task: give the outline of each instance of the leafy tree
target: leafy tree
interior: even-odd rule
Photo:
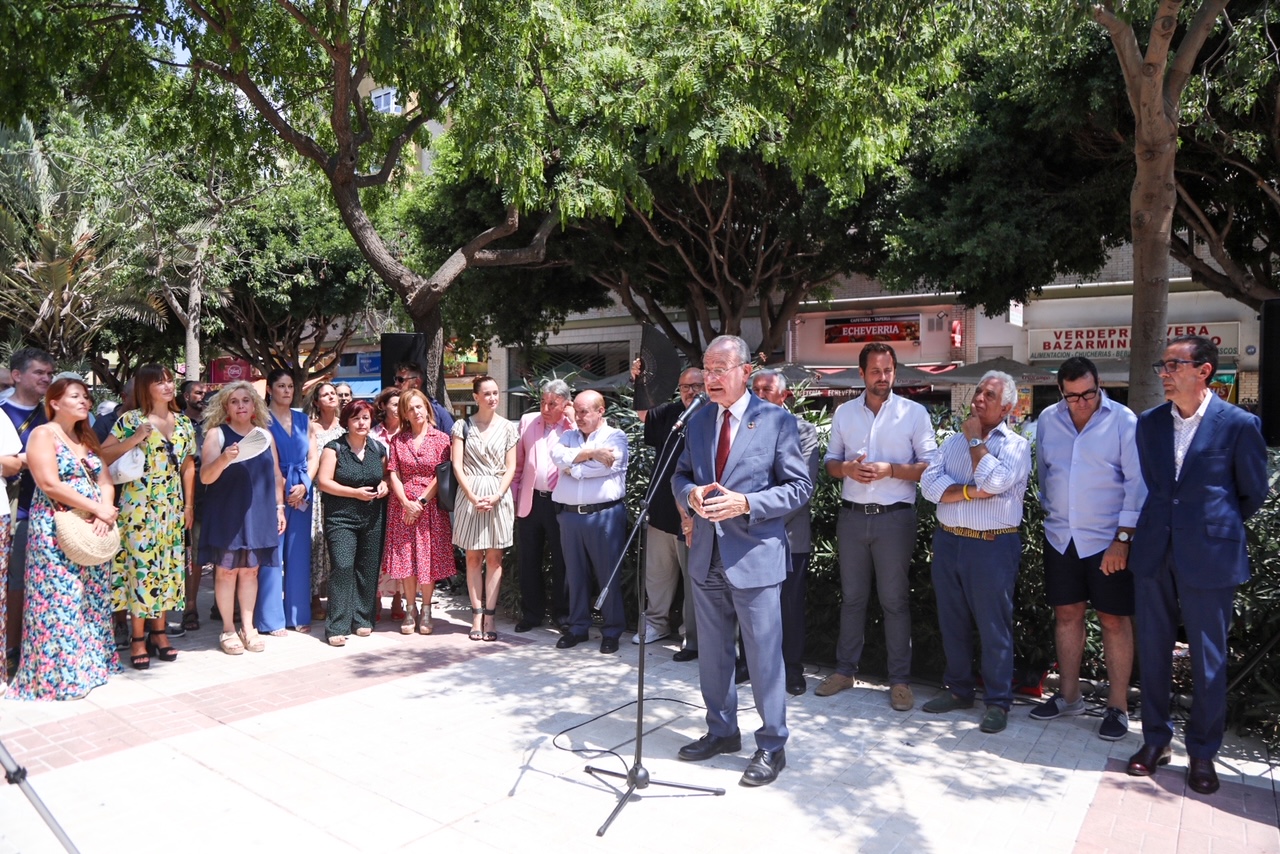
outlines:
[[[265,192],[250,205],[227,212],[220,237],[234,252],[210,277],[222,294],[214,340],[226,350],[251,362],[266,372],[278,367],[299,372],[300,378],[331,373],[344,346],[366,319],[365,310],[374,305],[383,290],[332,207],[317,191],[304,172],[296,172],[285,186]]]
[[[163,325],[158,306],[141,292],[124,288],[114,278],[128,249],[132,224],[113,207],[111,198],[92,193],[36,133],[30,122],[24,120],[16,133],[0,127],[0,315],[27,333],[27,337],[62,361],[80,361],[93,352],[105,327],[121,317],[155,326]]]

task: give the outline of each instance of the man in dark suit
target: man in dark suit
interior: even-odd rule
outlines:
[[[708,734],[679,750],[680,759],[698,761],[741,750],[734,676],[736,625],[741,625],[756,707],[763,724],[756,732],[756,751],[740,782],[753,787],[772,783],[785,765],[786,726],[780,590],[790,564],[784,518],[809,500],[813,487],[801,448],[794,417],[785,410],[749,394],[750,352],[742,338],[720,335],[705,350],[703,374],[707,395],[716,406],[701,409],[688,422],[686,444],[671,485],[678,503],[696,515],[688,562],[698,618],[700,683],[707,712]]]
[[[1172,732],[1170,710],[1171,658],[1180,616],[1189,640],[1194,696],[1185,738],[1189,757],[1187,782],[1194,791],[1209,795],[1220,787],[1213,762],[1222,740],[1225,725],[1227,641],[1236,587],[1250,577],[1244,521],[1259,509],[1267,493],[1265,444],[1257,417],[1222,401],[1208,388],[1219,362],[1216,345],[1201,336],[1181,336],[1170,341],[1155,369],[1162,380],[1168,402],[1141,414],[1135,434],[1147,496],[1138,520],[1129,566],[1135,580],[1136,622],[1141,678],[1144,747],[1129,759],[1128,774],[1146,777],[1170,760]]]

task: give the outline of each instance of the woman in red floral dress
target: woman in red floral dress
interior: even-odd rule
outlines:
[[[450,438],[435,428],[434,415],[429,401],[421,391],[415,389],[402,393],[398,410],[402,428],[391,440],[388,457],[388,476],[392,497],[387,509],[387,531],[383,570],[386,577],[402,580],[406,613],[400,628],[401,634],[432,634],[431,600],[435,584],[456,574],[450,518],[436,500],[436,465],[450,458]],[[422,611],[415,606],[418,589],[422,592]]]

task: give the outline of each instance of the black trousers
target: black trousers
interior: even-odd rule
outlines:
[[[569,609],[564,560],[554,502],[535,491],[528,516],[516,519],[516,531],[518,554],[518,568],[522,613],[525,620],[541,620],[546,612],[546,590],[543,569],[544,554],[549,548],[551,559],[551,602],[553,618],[562,622],[568,617]]]

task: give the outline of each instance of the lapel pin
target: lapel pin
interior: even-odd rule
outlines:
[[[748,430],[755,429],[756,425],[754,421],[752,422],[748,422],[747,426]]]

